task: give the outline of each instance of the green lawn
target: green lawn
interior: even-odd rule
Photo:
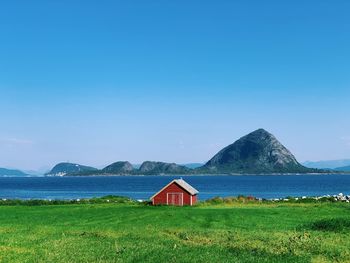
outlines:
[[[150,262],[318,262],[350,262],[350,205],[345,203],[289,204],[233,204],[229,206],[215,205],[192,207],[155,207],[135,204],[98,204],[35,206],[0,206],[0,262]]]

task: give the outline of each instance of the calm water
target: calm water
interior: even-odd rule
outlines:
[[[180,176],[115,176],[111,177],[26,177],[22,178],[18,177],[14,178],[4,177],[0,178],[0,198],[39,199],[67,199],[96,197],[108,195],[114,195],[127,196],[136,199],[147,199],[173,179]],[[331,195],[341,193],[350,194],[350,175],[287,175],[283,176],[183,176],[184,179],[200,191],[199,200],[207,199],[216,196],[236,196],[240,194],[264,198],[276,198],[290,196],[317,196],[329,194]]]

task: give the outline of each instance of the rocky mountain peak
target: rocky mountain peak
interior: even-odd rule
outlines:
[[[227,171],[241,173],[277,173],[300,172],[306,172],[308,169],[300,164],[298,162],[291,152],[278,141],[275,136],[263,129],[258,129],[241,138],[232,144],[219,151],[215,156],[206,163],[205,167],[212,170],[223,171]]]

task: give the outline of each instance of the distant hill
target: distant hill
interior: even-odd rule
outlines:
[[[135,165],[133,165],[127,161],[118,161],[111,164],[100,170],[93,168],[95,170],[88,169],[84,169],[69,171],[65,168],[59,167],[61,169],[54,170],[50,172],[50,175],[73,176],[94,175],[149,175],[182,174],[186,174],[193,173],[193,170],[187,167],[173,163],[147,161],[143,162],[136,170]],[[60,173],[57,172],[60,171]]]
[[[107,174],[130,174],[132,173],[134,169],[133,165],[129,162],[125,161],[118,161],[102,169],[101,172]]]
[[[302,164],[307,167],[311,168],[326,169],[335,169],[341,167],[350,166],[350,159],[342,159],[338,160],[326,160],[313,162],[311,161],[307,161],[303,163]]]
[[[180,164],[178,165],[184,166],[188,168],[193,169],[200,167],[204,165],[204,163],[183,163],[185,164]],[[140,168],[142,164],[133,164],[133,166],[135,169],[139,169]]]
[[[339,167],[332,170],[338,171],[341,171],[350,172],[350,166],[345,166],[343,167]]]
[[[142,164],[132,164],[134,168],[135,169],[139,169],[141,165]]]
[[[98,171],[99,170],[93,167],[72,163],[62,162],[64,163],[60,163],[54,166],[51,171],[46,174],[46,175],[55,176],[61,176],[78,174],[86,172],[86,173],[90,173],[94,171]]]
[[[307,168],[300,164],[289,150],[285,147],[270,133],[263,129],[259,129],[241,138],[232,144],[221,150],[202,167],[198,168],[199,171],[207,173],[237,173],[241,174],[254,173],[258,174],[267,173],[308,173],[315,172],[318,170]]]
[[[150,161],[145,161],[140,167],[137,173],[144,174],[150,174],[154,175],[163,174],[186,174],[190,172],[190,168],[180,165],[173,163],[158,162]]]
[[[198,168],[204,165],[204,163],[188,163],[184,164],[179,164],[186,167],[192,169]]]
[[[22,176],[27,176],[29,175],[19,170],[13,169],[0,168],[0,176],[7,176],[11,177]]]
[[[312,168],[308,168],[299,163],[291,152],[277,140],[275,136],[263,129],[259,129],[239,139],[221,150],[215,155],[204,165],[195,163],[182,165],[171,163],[150,161],[146,161],[139,165],[133,165],[129,162],[125,161],[119,161],[107,166],[101,170],[91,167],[68,163],[62,163],[57,165],[50,171],[49,175],[145,175],[156,175],[207,174],[274,174],[297,173],[303,174],[308,173],[322,173],[333,172]]]

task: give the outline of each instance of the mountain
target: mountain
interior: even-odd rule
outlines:
[[[202,167],[198,169],[200,172],[213,173],[254,173],[258,174],[267,173],[301,173],[316,172],[317,170],[303,167],[296,159],[289,150],[285,147],[270,133],[263,129],[259,129],[241,138],[232,144],[221,150]]]
[[[179,165],[184,166],[188,168],[193,169],[203,166],[204,163],[187,163],[183,164],[179,164]],[[142,164],[133,164],[133,166],[135,169],[139,169],[140,168]]]
[[[203,163],[188,163],[184,164],[179,164],[181,165],[191,169],[199,168],[199,167],[203,166]]]
[[[129,174],[133,172],[134,168],[132,164],[126,161],[118,161],[102,169],[101,172],[107,174]]]
[[[12,169],[0,168],[0,176],[7,176],[11,177],[20,176],[26,176],[29,175],[19,170]]]
[[[307,167],[311,168],[326,169],[335,169],[341,167],[350,166],[350,159],[342,159],[338,160],[326,160],[313,162],[311,161],[307,161],[303,163],[302,164]]]
[[[174,163],[170,163],[150,161],[146,161],[139,165],[133,165],[126,161],[119,161],[107,166],[101,170],[91,167],[68,163],[62,163],[57,165],[50,171],[49,175],[138,175],[191,174],[272,174],[295,173],[305,174],[306,173],[340,173],[336,171],[322,170],[312,168],[308,168],[299,163],[290,151],[277,140],[275,136],[263,129],[259,129],[239,139],[235,142],[222,149],[205,164],[203,165],[195,163],[182,165]]]
[[[99,171],[96,168],[73,163],[68,163],[62,162],[64,163],[60,163],[54,166],[50,172],[45,175],[55,176],[59,176],[72,175],[84,173],[90,173],[94,171]]]
[[[140,174],[150,174],[154,175],[165,174],[184,174],[189,173],[190,169],[184,166],[173,163],[158,162],[150,161],[144,161],[137,172]]]
[[[141,165],[142,164],[132,164],[134,168],[135,169],[139,169]]]
[[[350,166],[342,166],[344,167],[339,167],[332,170],[339,171],[350,172]]]

